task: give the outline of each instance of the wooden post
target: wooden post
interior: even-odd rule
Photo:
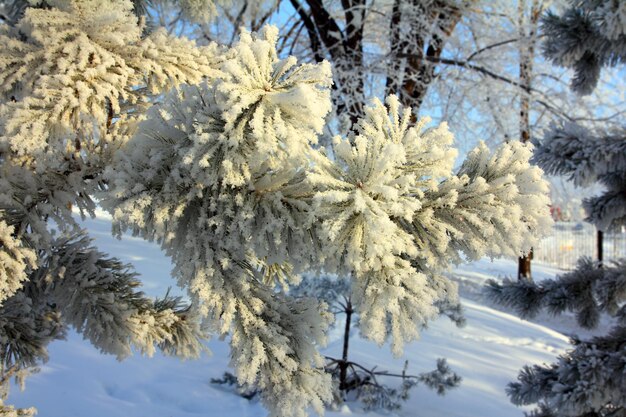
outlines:
[[[519,257],[518,262],[518,280],[527,279],[532,279],[531,270],[531,262],[533,258],[533,249],[531,248],[530,252],[526,255]]]
[[[602,268],[603,264],[603,231],[599,230],[597,232],[596,240],[597,256],[598,264],[599,268]]]

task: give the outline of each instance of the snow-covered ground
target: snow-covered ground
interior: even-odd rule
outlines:
[[[433,370],[437,358],[445,356],[453,369],[464,378],[461,386],[442,397],[424,387],[416,387],[401,410],[393,413],[381,412],[363,412],[358,403],[350,403],[340,411],[328,411],[327,416],[353,415],[358,416],[388,415],[428,417],[452,416],[457,417],[522,417],[523,410],[510,404],[504,390],[507,383],[515,379],[518,371],[524,364],[550,362],[567,347],[568,338],[553,328],[566,332],[573,326],[566,318],[559,321],[544,317],[532,323],[486,305],[480,294],[480,288],[487,278],[514,274],[517,261],[483,260],[461,267],[451,272],[459,282],[468,325],[460,330],[444,317],[432,324],[419,341],[407,346],[404,358],[394,359],[388,347],[380,347],[361,339],[354,333],[351,340],[351,360],[391,371],[400,371],[406,358],[409,362],[409,374]],[[194,361],[182,361],[157,354],[153,359],[135,355],[119,363],[114,357],[102,355],[79,335],[71,333],[67,340],[54,343],[50,346],[50,359],[39,372],[28,379],[23,393],[14,387],[8,402],[20,407],[35,406],[41,417],[180,417],[263,416],[267,414],[261,405],[226,392],[211,384],[209,379],[221,376],[228,367],[228,343],[217,340],[209,341],[208,346],[212,353]],[[142,276],[145,292],[151,295],[163,295],[174,283],[169,277],[170,264],[155,245],[130,237],[117,240],[110,236],[110,222],[104,217],[85,222],[100,249],[134,264]],[[343,344],[338,330],[331,334],[330,342],[324,352],[337,357]],[[536,278],[552,276],[557,270],[534,265]]]

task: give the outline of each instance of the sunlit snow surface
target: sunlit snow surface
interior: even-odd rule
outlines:
[[[407,345],[404,358],[394,359],[387,346],[381,348],[358,337],[358,332],[353,333],[351,341],[351,359],[381,370],[400,371],[406,358],[409,362],[408,372],[416,374],[434,369],[437,357],[446,357],[452,368],[464,378],[461,387],[442,397],[422,386],[411,391],[411,397],[399,412],[363,412],[358,403],[350,403],[340,411],[328,411],[326,415],[380,416],[453,417],[522,417],[523,410],[510,404],[504,392],[507,383],[515,379],[518,371],[524,364],[550,362],[567,347],[567,337],[547,327],[521,320],[513,315],[485,306],[480,295],[481,284],[488,278],[511,275],[516,271],[516,262],[481,260],[452,271],[459,281],[468,324],[460,330],[444,317],[433,323],[418,342]],[[14,387],[8,402],[23,407],[35,406],[39,411],[38,417],[119,417],[266,416],[266,412],[258,402],[250,402],[209,384],[211,377],[220,377],[228,366],[228,343],[214,339],[208,344],[212,354],[195,361],[182,361],[157,354],[154,358],[133,356],[120,363],[114,357],[103,355],[73,331],[66,340],[50,344],[50,360],[41,368],[41,372],[28,378],[24,393]],[[131,236],[118,240],[110,236],[110,223],[106,216],[85,222],[99,249],[133,264],[142,276],[145,292],[150,295],[163,295],[171,285],[173,293],[180,293],[169,275],[170,263],[157,246]],[[324,353],[333,356],[340,355],[342,343],[340,331],[335,329]],[[565,332],[571,327],[567,317],[559,320],[547,318],[536,321]],[[549,277],[557,271],[535,265],[535,277]],[[390,385],[399,381],[389,380]]]

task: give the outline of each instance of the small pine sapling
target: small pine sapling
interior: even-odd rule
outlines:
[[[407,374],[408,360],[401,373],[393,373],[383,370],[371,369],[362,364],[349,360],[349,346],[351,331],[354,325],[358,325],[358,318],[352,305],[350,280],[344,277],[323,274],[315,276],[305,276],[300,283],[290,288],[290,295],[297,297],[313,297],[324,301],[337,319],[338,315],[344,315],[344,326],[342,350],[340,358],[326,356],[326,371],[332,375],[336,391],[333,395],[335,406],[350,398],[355,398],[364,404],[366,410],[380,409],[395,410],[400,408],[403,402],[409,398],[409,390],[421,382],[428,387],[436,390],[439,395],[443,395],[447,390],[459,386],[461,378],[448,367],[445,359],[439,359],[437,363],[437,369],[428,373],[417,375]],[[400,386],[394,389],[385,383],[391,378],[400,378]],[[457,309],[460,313],[460,304]]]

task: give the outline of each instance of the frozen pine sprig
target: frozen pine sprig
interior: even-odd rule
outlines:
[[[417,252],[411,236],[398,225],[398,220],[409,222],[422,205],[420,198],[424,190],[433,187],[432,179],[425,176],[428,171],[435,178],[448,172],[454,160],[455,152],[446,149],[451,143],[452,137],[444,126],[421,136],[420,129],[427,121],[420,122],[417,127],[410,127],[410,109],[402,109],[396,97],[392,96],[387,99],[389,110],[378,100],[374,100],[357,126],[358,133],[345,139],[335,138],[335,160],[317,163],[309,177],[317,192],[314,198],[315,216],[321,221],[320,232],[324,238],[334,243],[332,250],[339,249],[349,268],[358,274],[396,264],[395,257],[404,254],[415,256]]]
[[[494,301],[514,309],[521,317],[532,318],[542,310],[556,316],[568,311],[575,314],[578,324],[586,328],[600,328],[602,315],[612,316],[615,324],[608,334],[587,340],[572,339],[573,346],[553,364],[526,366],[518,374],[518,382],[509,384],[507,392],[512,402],[519,405],[537,404],[538,408],[531,416],[545,417],[599,416],[604,417],[625,415],[626,372],[626,271],[623,259],[609,265],[582,258],[574,271],[537,283],[526,280],[488,283],[487,293]],[[626,170],[624,128],[609,130],[595,126],[593,130],[573,123],[554,123],[536,149],[534,160],[549,173],[566,176],[577,185],[588,185],[596,181],[605,186],[604,193],[583,202],[589,220],[602,231],[626,224],[625,178]],[[579,93],[590,93],[596,85],[602,67],[624,63],[626,56],[626,8],[624,2],[608,0],[576,0],[560,17],[550,12],[543,22],[546,39],[544,54],[555,63],[575,70],[572,88]]]
[[[259,152],[257,156],[259,160],[252,169],[254,175],[259,170],[276,169],[285,158],[276,158],[276,153],[283,153],[285,149],[291,149],[294,154],[299,155],[303,151],[296,148],[317,142],[317,134],[321,133],[325,117],[331,109],[330,96],[330,88],[332,81],[330,65],[325,61],[319,64],[298,64],[294,56],[279,60],[276,50],[276,44],[278,40],[278,28],[271,26],[266,26],[259,35],[242,30],[239,41],[232,48],[233,59],[227,60],[221,68],[225,75],[216,83],[217,102],[222,112],[222,118],[226,124],[224,132],[231,143],[254,139]]]
[[[40,267],[31,276],[28,294],[36,303],[56,305],[64,321],[73,327],[103,352],[113,354],[122,359],[130,355],[132,347],[149,356],[153,354],[156,346],[163,346],[165,352],[191,358],[196,357],[204,350],[202,342],[203,336],[199,321],[178,299],[166,296],[164,300],[153,301],[137,290],[140,285],[133,270],[127,265],[98,251],[90,245],[90,239],[80,234],[55,240],[50,253],[42,260]]]
[[[421,374],[419,380],[431,389],[436,390],[439,395],[443,395],[448,390],[458,386],[461,382],[461,378],[459,375],[452,371],[445,358],[437,358],[437,369],[430,372]]]
[[[550,174],[563,175],[573,181],[575,185],[584,186],[597,182],[605,186],[602,194],[584,200],[583,205],[588,215],[587,220],[593,223],[601,230],[606,230],[626,224],[626,186],[623,180],[626,176],[626,129],[622,128],[605,131],[601,129],[592,130],[573,123],[555,123],[545,135],[534,157],[535,162]]]
[[[575,314],[578,324],[585,328],[595,328],[599,323],[601,313],[608,314],[620,318],[623,313],[622,306],[626,299],[626,262],[622,261],[600,268],[598,263],[586,258],[581,258],[578,263],[576,269],[552,279],[547,279],[537,283],[530,281],[513,281],[508,279],[501,283],[493,280],[489,281],[487,288],[487,293],[495,302],[513,309],[523,318],[527,319],[535,317],[540,311],[544,310],[553,315],[571,312]]]
[[[188,288],[197,312],[203,316],[208,326],[221,335],[232,334],[232,357],[240,383],[263,387],[262,401],[277,415],[302,415],[309,404],[320,412],[322,404],[330,398],[330,377],[323,372],[323,361],[315,347],[322,342],[329,319],[316,302],[297,300],[274,290],[274,283],[298,280],[283,272],[293,269],[300,270],[314,259],[313,232],[303,227],[310,212],[310,188],[305,182],[305,171],[315,151],[310,147],[323,125],[323,117],[330,108],[329,97],[330,76],[327,65],[297,65],[292,57],[281,61],[275,53],[276,31],[268,28],[260,35],[243,33],[239,42],[228,52],[216,81],[195,85],[183,85],[164,96],[162,103],[152,109],[132,140],[128,142],[107,174],[111,187],[102,203],[112,210],[119,229],[130,228],[136,234],[159,241],[175,263],[174,273],[180,284]],[[306,119],[301,112],[293,103],[311,103]]]
[[[541,170],[530,165],[531,148],[517,143],[505,145],[492,154],[483,144],[470,154],[456,175],[451,174],[456,152],[451,148],[452,136],[445,125],[425,130],[426,120],[410,126],[411,111],[401,109],[396,98],[389,97],[386,107],[376,99],[357,125],[357,132],[347,139],[336,139],[334,161],[319,159],[308,176],[316,192],[313,198],[313,214],[319,236],[328,242],[326,264],[341,271],[354,273],[353,299],[360,312],[360,324],[363,334],[380,343],[391,340],[395,354],[401,353],[403,343],[418,338],[420,328],[438,313],[446,313],[462,325],[456,287],[438,272],[452,262],[461,262],[461,253],[474,259],[487,254],[494,256],[515,256],[532,245],[550,221],[546,185]]]
[[[603,315],[614,316],[616,324],[608,335],[585,341],[573,340],[573,348],[560,357],[557,362],[549,365],[525,366],[518,376],[518,382],[510,384],[507,391],[512,402],[520,405],[536,404],[540,407],[534,415],[554,417],[591,415],[606,416],[617,415],[624,410],[623,394],[626,381],[621,377],[626,362],[625,327],[626,273],[623,260],[610,264],[602,265],[589,259],[580,259],[575,270],[542,282],[520,281],[488,282],[487,293],[494,301],[513,309],[523,318],[531,318],[544,311],[556,316],[568,311],[574,314],[579,325],[585,328],[597,328]],[[572,123],[553,124],[537,148],[534,160],[549,173],[568,176],[576,185],[588,185],[596,181],[602,183],[606,188],[601,195],[584,201],[589,219],[603,230],[624,224],[624,178],[626,174],[626,160],[624,156],[624,131],[605,132],[598,129],[594,131]]]
[[[15,229],[4,221],[0,219],[0,306],[6,298],[11,296],[21,288],[23,284],[28,278],[27,274],[31,269],[36,268],[36,254],[32,249],[24,246],[19,238],[15,238]]]
[[[442,182],[437,190],[427,193],[427,202],[409,226],[421,250],[419,257],[428,264],[461,262],[460,253],[469,259],[477,259],[487,254],[492,257],[507,256],[517,256],[522,251],[528,251],[551,224],[549,213],[548,185],[542,176],[542,170],[528,163],[533,147],[513,141],[502,146],[493,153],[482,143],[466,157],[458,173]]]
[[[418,255],[411,234],[403,229],[400,222],[411,222],[416,211],[422,208],[420,198],[431,182],[422,175],[432,161],[432,155],[438,155],[437,145],[431,154],[427,147],[429,135],[423,138],[418,127],[410,127],[410,111],[400,108],[397,98],[391,96],[387,101],[389,110],[379,101],[375,100],[358,125],[358,133],[346,139],[335,139],[335,162],[317,163],[309,177],[317,191],[314,197],[314,214],[319,222],[319,235],[330,242],[327,259],[339,270],[354,273],[353,300],[360,313],[360,324],[363,334],[381,344],[391,335],[394,354],[401,354],[403,342],[417,338],[419,328],[437,313],[433,303],[434,292],[428,288],[426,276],[416,271],[405,257],[414,257]],[[438,147],[445,148],[452,141],[444,126]],[[450,160],[446,160],[438,167],[440,171],[432,170],[435,175],[449,171]],[[444,152],[439,155],[454,158],[454,152]]]
[[[592,415],[606,417],[623,415],[623,411],[626,406],[626,398],[623,393],[626,382],[626,327],[615,327],[609,334],[586,341],[572,339],[573,349],[560,356],[555,364],[524,366],[518,377],[518,382],[510,383],[507,388],[507,392],[512,402],[518,405],[541,404],[543,409],[549,409],[550,413],[545,415],[557,417],[584,416]]]
[[[410,194],[410,187],[414,181],[414,176],[405,174],[400,168],[405,160],[404,150],[401,145],[393,143],[377,142],[365,136],[358,136],[353,139],[354,145],[347,139],[336,141],[334,148],[336,160],[327,166],[317,165],[313,174],[308,176],[318,189],[314,197],[314,214],[321,222],[319,229],[321,237],[333,243],[331,251],[337,248],[345,259],[346,267],[358,273],[364,273],[372,270],[376,271],[393,264],[395,257],[401,254],[416,255],[411,237],[391,219],[395,216],[409,220],[420,205],[419,201]],[[383,238],[386,233],[390,238]]]
[[[411,236],[398,225],[396,219],[411,220],[420,203],[413,191],[416,182],[415,175],[402,169],[407,159],[402,141],[403,134],[390,137],[385,130],[373,130],[371,134],[361,134],[349,139],[337,140],[334,148],[336,160],[318,163],[309,177],[317,191],[313,198],[315,220],[319,222],[319,236],[331,244],[326,245],[328,263],[337,271],[354,273],[353,301],[360,313],[360,324],[363,334],[381,344],[391,335],[393,339],[394,353],[400,354],[403,341],[415,339],[420,326],[435,313],[432,303],[432,292],[427,289],[425,276],[418,273],[403,256],[416,256],[417,252]],[[385,106],[374,104],[376,110],[388,118]]]
[[[260,257],[281,258],[275,252],[284,253],[289,239],[305,239],[304,232],[300,227],[308,207],[305,200],[295,198],[308,192],[302,183],[310,142],[316,139],[315,133],[323,124],[323,118],[330,107],[328,92],[330,77],[327,64],[294,66],[294,59],[278,60],[275,50],[276,33],[269,29],[262,36],[243,33],[240,42],[227,54],[228,58],[220,68],[221,75],[215,83],[196,86],[182,86],[165,98],[163,104],[153,110],[148,121],[142,124],[136,137],[120,155],[117,167],[111,177],[116,215],[119,221],[152,238],[164,239],[166,244],[177,236],[178,219],[186,211],[201,209],[204,204],[209,210],[198,214],[200,221],[215,230],[202,239],[227,247],[241,259],[247,258],[246,248],[255,245]],[[306,119],[287,100],[311,104]],[[257,230],[252,241],[248,241],[249,230]],[[229,234],[224,239],[216,237],[222,234]]]
[[[189,236],[179,234],[178,229],[205,227],[212,231],[197,236],[206,242],[198,245],[204,247],[215,245],[228,249],[238,259],[248,259],[247,251],[255,247],[260,257],[284,257],[289,239],[306,239],[301,228],[308,206],[305,200],[296,198],[308,192],[303,185],[303,170],[315,131],[320,129],[329,106],[328,89],[330,81],[327,65],[302,65],[293,67],[293,59],[279,60],[275,52],[276,33],[268,29],[263,36],[243,34],[240,42],[226,55],[230,56],[220,68],[222,75],[215,83],[196,86],[183,86],[167,95],[161,105],[152,110],[147,121],[141,125],[135,139],[120,153],[116,167],[111,172],[112,191],[109,195],[119,223],[151,238],[162,240],[165,245],[189,240]],[[318,112],[306,121],[285,102],[286,98],[309,103]],[[257,61],[264,72],[256,70]],[[193,219],[194,225],[183,224]]]
[[[284,416],[307,417],[306,409],[310,406],[319,414],[323,414],[324,404],[330,403],[332,392],[331,376],[324,372],[325,359],[316,348],[326,343],[326,331],[333,319],[332,315],[326,311],[326,305],[310,298],[294,298],[275,293],[267,288],[253,283],[234,289],[245,293],[239,293],[238,313],[232,330],[231,347],[231,364],[236,368],[238,380],[243,384],[261,389],[261,399],[270,411],[270,416]]]
[[[0,93],[13,99],[2,106],[0,129],[2,141],[8,143],[12,158],[21,163],[36,166],[40,173],[49,166],[53,168],[65,157],[85,158],[85,153],[97,154],[118,138],[112,136],[111,124],[127,122],[126,112],[136,113],[136,108],[145,105],[145,95],[158,93],[181,82],[198,82],[202,77],[212,75],[212,48],[199,48],[187,40],[174,38],[158,30],[147,37],[142,36],[144,26],[132,12],[133,5],[129,0],[86,1],[64,0],[51,2],[51,7],[41,9],[27,8],[23,18],[12,28],[4,29],[0,37],[4,46],[0,52]]]
[[[396,258],[396,265],[386,266],[377,272],[371,271],[360,274],[355,280],[353,287],[353,302],[360,313],[359,320],[359,327],[363,335],[381,345],[389,340],[394,356],[400,356],[403,352],[405,343],[418,339],[421,331],[429,321],[437,316],[438,310],[434,304],[436,300],[436,292],[428,286],[427,277],[410,266],[408,262],[402,262],[401,258]]]
[[[574,77],[572,81],[572,89],[580,94],[589,94],[596,86],[603,66],[615,66],[626,62],[626,6],[623,1],[607,0],[599,0],[583,1],[575,0],[560,16],[550,11],[542,20],[542,29],[546,37],[543,47],[545,56],[555,64],[574,70]]]

